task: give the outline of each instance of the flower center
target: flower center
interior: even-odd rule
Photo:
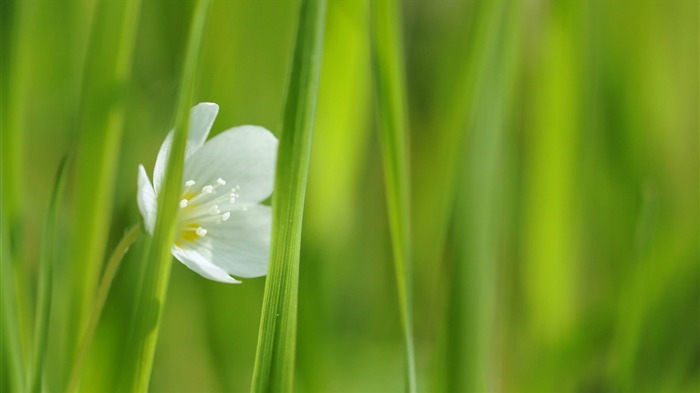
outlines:
[[[227,182],[219,177],[214,185],[204,185],[200,191],[196,191],[194,179],[186,181],[179,206],[180,206],[179,224],[180,230],[178,238],[175,243],[179,246],[186,242],[194,242],[208,234],[212,227],[228,220],[236,200],[239,196],[237,192],[241,187],[237,185],[229,189],[225,188]]]

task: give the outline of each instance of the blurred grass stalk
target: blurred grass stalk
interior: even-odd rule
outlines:
[[[539,87],[535,90],[532,98],[535,110],[532,114],[532,132],[526,147],[524,165],[526,175],[523,199],[524,214],[523,231],[523,270],[525,307],[528,313],[525,334],[530,342],[529,353],[539,353],[540,362],[534,364],[528,378],[519,385],[536,391],[574,390],[573,379],[564,373],[552,373],[550,369],[562,360],[553,352],[561,345],[575,323],[577,312],[577,274],[579,270],[577,239],[581,236],[575,231],[578,227],[575,214],[577,195],[577,144],[580,123],[581,89],[578,77],[582,60],[579,56],[581,45],[578,18],[579,3],[555,3],[543,14],[544,22],[538,32],[542,36],[543,49],[535,55],[538,63]]]
[[[380,136],[389,220],[398,294],[399,310],[404,339],[406,391],[413,392],[417,391],[411,305],[411,254],[410,195],[409,172],[407,111],[403,54],[400,24],[400,2],[393,0],[371,2],[371,30],[372,61],[378,118],[378,128]]]
[[[301,0],[296,36],[283,118],[276,172],[275,191],[272,198],[273,214],[273,223],[269,269],[265,288],[255,364],[251,388],[251,392],[289,392],[293,390],[295,362],[299,267],[303,210],[307,182],[322,56],[326,6],[326,0]]]
[[[25,125],[24,118],[27,107],[27,83],[29,79],[30,46],[28,42],[31,35],[28,33],[36,22],[37,4],[29,2],[2,2],[2,9],[2,70],[0,77],[2,79],[1,122],[2,127],[1,138],[0,176],[2,220],[2,297],[2,359],[9,361],[6,363],[10,375],[8,386],[15,390],[20,391],[25,389],[26,375],[30,336],[30,312],[28,286],[22,284],[28,281],[28,265],[21,263],[23,252],[22,240],[25,226],[22,220],[22,196],[25,189],[23,182],[24,170],[24,143]]]
[[[53,267],[56,254],[56,239],[58,235],[58,225],[59,211],[67,176],[68,169],[72,160],[72,155],[68,154],[63,159],[58,169],[52,194],[47,219],[44,225],[38,273],[37,289],[35,302],[34,333],[31,363],[29,370],[28,392],[42,392],[43,373],[46,359],[46,351],[50,329],[49,329],[52,299]]]
[[[79,117],[79,145],[77,157],[75,202],[74,209],[75,221],[72,240],[71,287],[73,291],[71,305],[73,309],[69,323],[68,347],[73,351],[88,319],[99,278],[111,221],[111,214],[125,115],[125,97],[131,69],[141,1],[137,0],[99,2],[96,8],[88,50]],[[64,364],[70,369],[74,353],[68,353],[69,361]]]
[[[438,380],[438,386],[446,391],[498,391],[504,389],[494,377],[498,375],[496,310],[499,297],[496,289],[501,256],[498,251],[502,235],[503,214],[505,199],[502,195],[507,159],[505,153],[509,114],[517,65],[516,53],[521,6],[497,2],[488,2],[477,5],[474,14],[470,61],[465,65],[462,83],[469,88],[463,91],[460,102],[469,105],[461,109],[466,113],[466,122],[456,130],[447,131],[452,135],[455,148],[463,150],[460,169],[455,180],[456,201],[454,208],[455,259],[449,277],[449,289],[445,357],[442,363],[443,373]],[[446,116],[454,116],[453,125],[458,126],[456,111]],[[470,135],[467,139],[455,133],[460,130]]]
[[[357,225],[358,217],[356,203],[357,192],[362,192],[362,174],[372,129],[368,116],[371,106],[370,49],[367,37],[369,1],[365,0],[329,1],[324,42],[323,71],[320,77],[318,112],[316,118],[307,197],[307,205],[314,207],[305,210],[303,240],[305,246],[302,256],[309,255],[300,271],[299,346],[305,349],[297,354],[297,366],[299,381],[295,386],[298,391],[328,391],[339,384],[332,372],[331,361],[335,349],[333,337],[339,333],[334,329],[329,329],[328,324],[339,311],[335,303],[346,294],[342,287],[348,284],[347,277],[355,272],[355,265],[339,263],[330,266],[326,261],[341,261],[356,247],[353,238],[353,227]]]
[[[144,392],[148,390],[160,323],[166,298],[172,260],[171,251],[175,233],[175,223],[181,190],[185,148],[189,129],[189,121],[200,54],[210,4],[210,0],[197,0],[190,27],[175,111],[174,132],[163,186],[158,198],[158,210],[153,236],[144,248],[143,266],[145,270],[138,289],[140,295],[136,305],[134,323],[126,349],[121,389],[125,391]]]

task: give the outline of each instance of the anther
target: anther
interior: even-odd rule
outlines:
[[[181,200],[179,204],[180,208],[184,208],[188,206],[188,200],[186,199],[182,199],[184,200]]]
[[[216,215],[220,213],[220,209],[219,209],[218,205],[214,205],[209,209],[209,213],[212,215]]]
[[[198,236],[203,237],[207,234],[207,230],[206,229],[202,227],[198,227],[195,232]]]
[[[185,182],[185,186],[190,187],[194,185],[195,185],[195,181],[193,180],[188,180]]]
[[[218,184],[222,186],[226,184],[226,181],[221,178],[218,178],[216,181]]]
[[[225,212],[222,216],[222,221],[226,221],[230,218],[231,214],[230,212]]]
[[[209,185],[207,185],[202,188],[202,192],[205,193],[209,194],[213,192],[213,186]]]

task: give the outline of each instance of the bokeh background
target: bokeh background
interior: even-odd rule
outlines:
[[[472,385],[503,392],[697,392],[700,387],[699,26],[698,1],[508,1],[499,17],[480,1],[408,1],[401,4],[411,146],[413,253],[413,312],[420,391],[455,391]],[[302,392],[386,392],[403,390],[403,353],[373,100],[367,1],[330,1],[302,241],[296,386]],[[33,296],[41,233],[58,164],[66,152],[90,148],[78,128],[86,72],[95,1],[12,1],[2,2],[2,92],[3,126],[3,175],[13,170],[20,181],[2,190],[3,199],[16,198],[17,204],[2,219],[16,218],[11,230],[21,278],[17,303],[27,325],[31,327]],[[250,386],[265,278],[253,279],[231,286],[208,281],[174,261],[151,384],[152,391],[247,391]],[[221,106],[212,134],[240,124],[258,124],[278,134],[298,4],[294,1],[214,1],[210,12],[195,94],[197,102],[216,102]],[[153,0],[142,3],[129,85],[123,138],[115,144],[119,158],[111,211],[104,223],[108,253],[128,227],[140,220],[135,200],[137,164],[152,170],[159,145],[171,127],[192,2]],[[132,314],[142,246],[140,241],[127,254],[112,290],[89,357],[82,389],[107,392],[116,385],[123,360],[121,354]],[[74,167],[61,213],[58,258],[55,266],[47,389],[60,392],[68,374],[65,354],[71,350],[71,263],[83,233],[76,216],[80,180]]]

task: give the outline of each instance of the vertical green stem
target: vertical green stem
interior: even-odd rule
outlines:
[[[128,391],[143,392],[148,390],[157,341],[159,326],[166,297],[171,265],[171,251],[174,235],[184,162],[184,156],[189,124],[190,109],[192,102],[200,49],[204,35],[210,2],[206,0],[199,0],[196,4],[190,29],[176,107],[176,114],[173,138],[163,187],[158,198],[158,212],[152,240],[145,246],[143,263],[147,266],[140,289],[141,295],[135,311],[136,317],[127,349],[124,379],[122,389]]]
[[[477,91],[483,99],[475,102],[473,107],[464,109],[473,113],[468,128],[471,143],[462,149],[463,164],[454,212],[456,257],[451,280],[450,312],[448,325],[446,370],[448,374],[445,391],[501,391],[498,368],[497,310],[499,302],[498,274],[502,259],[500,255],[506,199],[503,194],[505,187],[506,153],[508,118],[514,77],[517,66],[515,55],[519,10],[517,5],[506,7],[504,3],[496,3],[495,8],[488,11],[489,22],[493,24],[494,43],[485,53],[485,62],[492,65],[482,73],[477,83]]]
[[[27,264],[23,263],[22,237],[24,230],[22,219],[22,206],[24,155],[25,116],[27,105],[27,86],[30,72],[31,52],[31,29],[36,24],[38,5],[31,2],[2,2],[2,49],[0,78],[2,81],[0,105],[1,109],[0,122],[2,130],[0,134],[0,198],[2,213],[2,293],[3,353],[8,356],[8,368],[10,372],[9,385],[18,391],[25,390],[26,373],[30,332],[28,289],[25,284],[27,280]]]
[[[93,305],[88,323],[80,341],[69,380],[67,392],[73,392],[77,389],[80,378],[80,374],[92,340],[102,313],[109,291],[124,255],[130,247],[143,233],[140,226],[136,225],[129,230],[118,244],[107,262]]]
[[[47,219],[44,229],[39,266],[34,327],[33,352],[31,361],[29,387],[29,392],[42,392],[42,379],[45,362],[45,356],[49,332],[49,322],[51,307],[52,273],[52,267],[55,254],[55,243],[58,226],[57,226],[60,202],[62,198],[71,157],[70,155],[66,155],[60,164],[53,191]]]
[[[140,0],[98,2],[96,8],[88,51],[79,120],[80,138],[76,164],[75,228],[72,248],[73,252],[71,277],[73,281],[72,314],[70,330],[77,333],[70,337],[69,347],[73,347],[86,322],[98,281],[110,226],[112,205],[125,115],[125,95],[130,73],[140,9]]]
[[[371,31],[372,53],[380,136],[384,169],[387,201],[401,320],[404,338],[405,353],[406,391],[416,392],[416,381],[411,309],[411,264],[410,181],[409,175],[407,109],[401,35],[399,2],[394,0],[387,1],[372,1]]]
[[[273,230],[269,270],[265,291],[251,392],[292,392],[295,363],[299,263],[300,257],[302,219],[310,156],[322,53],[326,4],[325,0],[302,0],[283,119],[273,199]]]

